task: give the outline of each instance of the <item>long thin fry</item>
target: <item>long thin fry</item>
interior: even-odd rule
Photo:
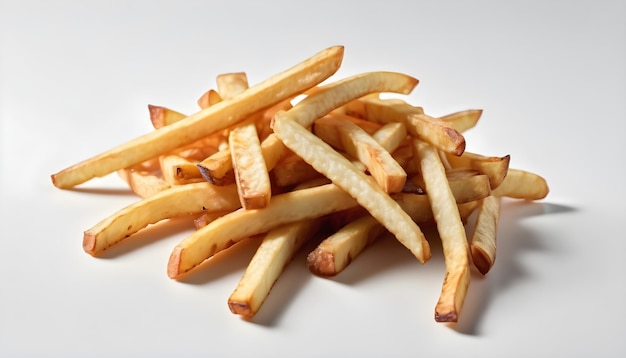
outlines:
[[[343,58],[343,46],[337,46],[326,49],[301,63],[250,88],[240,95],[230,100],[225,100],[198,112],[182,120],[146,134],[63,170],[51,176],[53,184],[60,188],[70,188],[93,178],[106,175],[115,171],[152,158],[204,137],[246,118],[256,112],[297,94],[318,84],[336,72]]]
[[[470,279],[469,260],[469,249],[463,224],[452,192],[448,184],[444,168],[436,149],[431,145],[419,139],[414,139],[414,146],[419,159],[423,177],[434,217],[442,244],[446,268],[446,272],[440,296],[435,309],[435,320],[439,322],[456,322],[461,311],[466,294]]]
[[[192,184],[171,187],[130,205],[109,216],[84,233],[83,247],[86,252],[92,255],[97,255],[112,245],[124,239],[149,225],[165,219],[189,214],[214,211],[236,210],[240,205],[235,185],[220,187],[203,182]]]
[[[179,243],[171,253],[168,265],[168,274],[170,278],[176,278],[200,264],[211,257],[216,253],[229,247],[238,241],[251,236],[265,232],[280,225],[300,220],[319,217],[331,213],[351,208],[358,205],[356,201],[340,188],[332,184],[290,192],[274,196],[269,205],[263,209],[250,210],[240,209],[219,218],[200,229]]]
[[[491,193],[495,196],[502,196],[519,199],[532,200],[539,200],[545,198],[549,191],[549,188],[545,179],[537,174],[527,171],[510,168],[502,183]]]
[[[272,287],[285,267],[293,257],[298,249],[317,232],[321,219],[308,219],[283,225],[271,230],[264,238],[246,269],[236,288],[228,299],[228,306],[233,313],[248,317],[255,315],[267,297]]]
[[[327,144],[307,130],[303,126],[291,119],[290,111],[278,114],[274,118],[274,130],[286,146],[314,167],[318,172],[322,173],[334,183],[349,193],[353,197],[390,231],[404,245],[411,251],[420,262],[425,263],[430,257],[430,247],[418,225],[404,212],[392,198],[379,187],[373,179],[354,166],[351,162],[334,150]]]

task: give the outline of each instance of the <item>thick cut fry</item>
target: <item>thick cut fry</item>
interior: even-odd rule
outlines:
[[[508,155],[502,157],[486,156],[469,152],[464,152],[461,156],[451,155],[447,153],[446,157],[448,161],[453,168],[466,168],[475,169],[489,176],[490,180],[490,185],[492,190],[496,189],[502,182],[507,175],[510,160],[510,156]]]
[[[230,73],[222,74],[218,75],[216,79],[217,87],[218,92],[223,100],[226,100],[234,98],[237,95],[241,93],[249,87],[246,72],[236,72],[234,73]]]
[[[315,121],[314,131],[317,136],[331,145],[347,153],[356,158],[365,165],[368,171],[384,191],[388,193],[401,191],[404,185],[406,178],[406,174],[404,170],[378,142],[365,131],[352,122],[339,118],[323,117]],[[328,138],[325,133],[336,133],[338,138]]]
[[[500,212],[500,197],[493,196],[489,196],[481,200],[473,233],[470,240],[470,251],[474,265],[482,275],[486,275],[493,265],[496,258],[496,244],[497,230]]]
[[[84,233],[83,247],[86,252],[92,255],[97,255],[112,245],[139,231],[147,226],[169,218],[196,213],[216,211],[228,211],[237,209],[240,205],[235,185],[220,187],[203,182],[172,187],[130,205],[104,219]]]
[[[300,247],[315,234],[322,219],[316,219],[307,219],[277,227],[269,232],[264,238],[246,269],[236,288],[228,299],[228,305],[232,313],[238,314],[247,317],[251,317],[255,315],[267,297],[272,287],[286,266]]]
[[[436,148],[447,153],[450,153],[456,156],[460,156],[464,152],[466,144],[465,139],[461,133],[452,127],[449,123],[429,116],[425,114],[415,114],[407,116],[407,120],[410,130],[413,135],[417,134],[418,137],[434,146]]]
[[[445,172],[448,180],[448,184],[455,198],[457,204],[461,204],[482,199],[490,195],[491,193],[489,177],[474,170],[454,170]],[[418,194],[426,194],[424,181],[421,175],[414,175],[407,180],[407,183],[412,183],[403,188],[403,192],[410,192]]]
[[[360,218],[350,222],[332,235],[324,240],[307,257],[307,264],[311,272],[319,276],[334,276],[343,270],[355,258],[364,250],[366,246],[382,233],[384,228],[375,218],[370,215],[365,215]]]
[[[250,123],[243,126],[235,128],[230,132],[229,139],[231,157],[240,199],[243,207],[246,209],[258,209],[266,207],[269,204],[271,196],[271,188],[269,176],[263,156],[260,143],[254,123]]]
[[[265,209],[247,210],[242,208],[219,218],[194,233],[179,243],[171,253],[168,265],[168,274],[170,278],[176,278],[195,267],[218,252],[231,246],[238,241],[251,236],[266,232],[278,226],[296,221],[320,217],[324,215],[358,206],[356,201],[340,188],[332,184],[290,192],[274,196],[269,205]]]
[[[152,123],[154,128],[158,129],[162,127],[179,121],[187,117],[186,115],[168,108],[159,106],[152,105],[148,105],[151,123]]]
[[[399,205],[368,176],[357,168],[349,161],[290,117],[290,111],[275,115],[273,126],[275,132],[281,139],[286,146],[310,164],[319,172],[323,174],[334,183],[346,191],[357,200],[360,205],[367,209],[370,214],[378,220],[404,245],[413,253],[420,262],[425,263],[430,257],[430,247],[419,227]]]
[[[491,192],[495,196],[529,200],[539,200],[545,198],[549,192],[549,188],[545,179],[537,174],[527,171],[511,168],[500,186]]]
[[[436,149],[431,145],[419,139],[415,139],[414,144],[434,217],[442,244],[446,268],[446,272],[440,296],[435,309],[435,320],[439,322],[456,322],[461,311],[466,294],[470,279],[469,260],[469,250],[465,230],[452,192],[448,184],[444,168]]]
[[[403,142],[407,137],[408,133],[406,127],[403,123],[388,123],[383,126],[371,136],[388,152],[393,153]]]
[[[70,188],[96,177],[100,177],[160,155],[204,137],[244,119],[256,112],[282,101],[318,84],[336,72],[340,65],[343,57],[343,46],[336,46],[324,50],[303,62],[250,88],[240,95],[230,100],[226,100],[209,107],[175,123],[146,134],[93,157],[71,166],[51,176],[53,184],[60,188]]]

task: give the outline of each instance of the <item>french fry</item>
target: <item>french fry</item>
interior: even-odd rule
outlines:
[[[198,105],[201,109],[205,109],[222,101],[223,100],[217,91],[213,89],[210,89],[204,93],[197,101]]]
[[[181,113],[165,107],[152,105],[148,105],[151,123],[152,123],[154,128],[158,129],[165,126],[179,121],[187,117],[186,115]]]
[[[393,153],[403,142],[407,137],[408,133],[406,127],[403,123],[388,123],[383,126],[371,135],[387,152]]]
[[[276,164],[270,174],[272,182],[279,187],[286,187],[310,180],[322,176],[317,171],[301,158],[295,154],[291,154],[286,157]]]
[[[400,192],[403,188],[406,177],[406,172],[376,140],[353,122],[340,118],[323,117],[315,121],[314,132],[320,138],[325,141],[332,141],[330,144],[351,155],[364,164],[374,179],[386,193],[396,192]],[[329,138],[324,134],[335,133],[337,137]]]
[[[480,204],[473,233],[470,239],[470,251],[473,263],[481,274],[486,275],[493,265],[496,258],[496,244],[497,230],[500,212],[501,201],[500,197],[492,196],[488,196],[480,201]]]
[[[160,156],[160,163],[163,179],[171,186],[204,181],[200,175],[196,165],[192,162],[178,155],[172,154]],[[195,168],[195,171],[192,169]]]
[[[271,230],[263,239],[256,252],[247,267],[237,286],[228,299],[228,305],[232,313],[247,317],[251,317],[255,315],[267,297],[272,287],[285,267],[293,257],[297,250],[316,233],[322,220],[318,218],[313,219],[307,219],[283,225]]]
[[[410,105],[405,101],[398,99],[380,99],[378,95],[364,96],[349,103],[343,106],[343,111],[347,114],[384,124],[398,122],[403,123],[409,127],[406,120],[409,115],[424,113],[423,108]]]
[[[472,128],[476,125],[482,114],[482,110],[478,109],[479,110],[466,110],[453,113],[440,117],[439,119],[449,124],[458,131],[462,133]]]
[[[435,309],[435,320],[439,322],[456,322],[461,311],[470,281],[469,258],[469,250],[464,226],[451,190],[448,184],[443,165],[435,148],[432,145],[416,138],[413,143],[417,154],[428,196],[443,248],[446,271],[441,293]]]
[[[370,214],[378,220],[404,245],[411,251],[420,262],[425,263],[430,257],[430,247],[419,227],[398,205],[395,201],[376,184],[373,180],[327,144],[307,130],[302,125],[291,119],[290,111],[275,115],[273,126],[275,132],[281,139],[286,146],[314,167],[318,172],[322,173],[334,183],[343,189],[356,199],[360,205],[367,209]],[[299,103],[294,109],[298,108]]]
[[[469,152],[464,152],[461,156],[451,155],[446,155],[447,160],[453,168],[466,168],[475,169],[489,176],[491,189],[494,190],[500,185],[507,175],[510,161],[510,156],[508,155],[502,157],[490,156],[486,156]]]
[[[224,100],[228,100],[233,98],[249,88],[246,72],[236,72],[234,73],[229,73],[221,74],[216,77],[217,89],[220,96]]]
[[[549,188],[545,179],[537,174],[527,171],[510,168],[502,184],[492,191],[492,195],[496,196],[530,200],[539,200],[545,198],[549,192]]]
[[[269,204],[271,196],[271,188],[269,175],[266,166],[256,128],[255,123],[250,123],[233,129],[230,133],[229,140],[231,157],[240,199],[244,209],[258,209],[266,207]]]
[[[259,111],[316,85],[335,73],[341,63],[343,56],[343,46],[335,46],[324,50],[310,58],[250,88],[235,98],[218,103],[175,123],[146,134],[86,160],[71,166],[51,176],[53,184],[59,188],[70,188],[96,177],[103,176],[120,169],[125,168],[157,156],[202,138],[242,120]]]
[[[132,204],[104,219],[84,233],[83,247],[86,252],[94,256],[99,254],[110,246],[119,242],[149,225],[165,219],[196,213],[216,211],[234,210],[240,206],[236,186],[227,186],[219,187],[203,182],[198,183],[171,187]]]
[[[365,215],[350,222],[332,235],[321,242],[314,251],[307,256],[307,264],[311,272],[319,276],[333,276],[337,274],[347,267],[349,263],[361,253],[369,243],[382,233],[384,228],[375,218],[370,215]]]
[[[171,253],[167,270],[169,278],[176,278],[192,269],[218,252],[245,238],[266,232],[278,226],[292,222],[320,217],[327,214],[351,208],[358,205],[356,201],[340,188],[332,184],[290,192],[274,196],[267,208],[252,210],[246,210],[242,208],[223,216],[198,230],[178,244]]]
[[[463,135],[448,123],[424,114],[412,114],[407,117],[408,130],[412,135],[416,135],[423,140],[429,143],[438,149],[447,153],[450,153],[456,156],[460,156],[464,152],[466,144]]]

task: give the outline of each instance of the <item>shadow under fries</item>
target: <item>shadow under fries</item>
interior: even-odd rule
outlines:
[[[501,210],[500,221],[498,226],[496,260],[491,270],[484,277],[473,268],[471,280],[461,314],[457,323],[447,324],[453,329],[460,333],[470,335],[480,335],[481,321],[491,301],[495,299],[500,294],[527,277],[528,274],[520,263],[518,258],[526,251],[547,251],[554,250],[554,246],[547,244],[548,239],[541,232],[524,223],[525,218],[546,214],[568,213],[577,209],[557,204],[532,202],[503,199]],[[468,226],[468,236],[472,227]]]
[[[97,256],[97,258],[110,259],[122,256],[140,249],[162,239],[170,239],[174,235],[185,232],[191,232],[194,227],[193,221],[196,216],[185,216],[163,220],[157,223],[152,224],[108,248],[103,252]]]

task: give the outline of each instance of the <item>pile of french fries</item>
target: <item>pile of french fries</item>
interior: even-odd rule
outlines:
[[[463,132],[475,126],[483,111],[467,110],[436,118],[401,99],[381,99],[382,92],[406,96],[419,82],[407,74],[392,72],[368,72],[325,83],[340,68],[345,48],[335,45],[252,87],[243,71],[218,75],[215,89],[210,89],[198,99],[199,111],[189,116],[161,106],[149,106],[150,119],[155,130],[52,175],[52,182],[59,188],[68,189],[94,178],[117,172],[141,199],[104,219],[84,232],[83,249],[94,257],[146,227],[174,217],[194,215],[195,231],[174,247],[167,265],[167,274],[173,280],[192,273],[202,263],[243,239],[262,240],[227,304],[234,314],[250,317],[256,314],[286,265],[308,240],[318,240],[316,248],[306,256],[311,273],[325,277],[337,275],[378,237],[389,232],[422,263],[431,257],[430,245],[419,226],[435,224],[441,241],[447,270],[435,311],[436,322],[456,322],[462,308],[473,268],[486,275],[496,259],[496,236],[502,196],[535,201],[548,195],[546,180],[531,172],[509,168],[510,156],[487,156],[465,151]]]

